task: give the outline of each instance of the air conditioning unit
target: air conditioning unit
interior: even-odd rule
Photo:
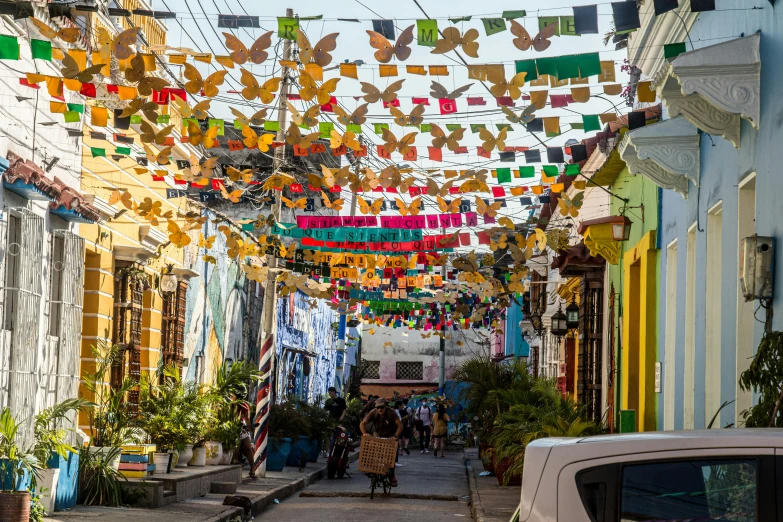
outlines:
[[[774,262],[775,238],[758,236],[754,235],[741,240],[740,247],[739,265],[740,283],[743,295],[746,301],[751,301],[755,299],[769,299],[773,298],[774,280]]]

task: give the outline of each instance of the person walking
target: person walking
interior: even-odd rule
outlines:
[[[432,411],[429,406],[426,398],[422,398],[421,404],[416,411],[416,418],[420,435],[420,448],[422,454],[428,453],[432,423]]]
[[[410,451],[408,449],[408,445],[411,438],[411,422],[410,414],[405,401],[401,401],[398,408],[398,412],[403,426],[403,430],[401,434],[399,452],[401,455],[403,451],[408,455],[410,455]]]
[[[337,391],[335,387],[329,387],[328,392],[329,398],[326,402],[325,408],[336,421],[343,422],[347,408],[347,404],[344,398],[338,396]]]
[[[434,449],[434,456],[438,458],[438,449],[440,449],[440,457],[445,459],[445,442],[448,429],[449,416],[446,413],[445,405],[441,404],[437,406],[437,411],[433,416],[433,430],[432,437]]]

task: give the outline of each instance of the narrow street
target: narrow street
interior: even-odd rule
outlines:
[[[398,485],[388,497],[377,491],[374,499],[369,499],[369,479],[362,473],[356,471],[356,462],[351,463],[350,478],[320,481],[308,487],[300,493],[265,511],[261,516],[265,519],[281,522],[308,520],[312,522],[360,522],[393,520],[398,521],[418,521],[437,522],[472,518],[467,501],[468,487],[462,451],[447,452],[445,459],[435,458],[432,452],[422,455],[417,448],[410,455],[401,457],[402,466],[397,469]]]

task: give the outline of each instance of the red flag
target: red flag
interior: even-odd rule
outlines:
[[[466,97],[468,106],[482,106],[486,105],[486,102],[483,97]]]
[[[506,193],[503,187],[492,187],[492,192],[494,197],[497,198],[505,197]]]
[[[385,102],[384,100],[383,104],[384,108],[393,107],[400,107],[400,103],[399,98],[396,98],[390,102]]]
[[[412,97],[412,102],[414,105],[423,104],[426,106],[430,106],[429,99],[430,98],[418,98],[414,97],[413,99]]]
[[[501,97],[497,97],[496,100],[498,106],[507,106],[511,107],[515,106],[514,100],[510,97],[508,96],[505,96]]]
[[[442,161],[442,149],[435,147],[428,147],[428,156],[430,160],[435,161]]]
[[[96,86],[91,83],[83,83],[80,92],[80,94],[86,97],[95,98],[97,93],[96,92]]]
[[[457,108],[455,100],[450,100],[445,98],[443,99],[439,99],[440,113],[443,115],[457,113]]]
[[[490,152],[483,149],[484,148],[480,146],[478,147],[477,148],[477,155],[484,158],[491,158],[491,154]]]
[[[416,161],[417,159],[417,147],[413,146],[411,146],[409,151],[403,157],[404,160],[409,161]]]

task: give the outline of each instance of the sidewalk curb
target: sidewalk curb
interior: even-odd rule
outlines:
[[[244,509],[237,507],[233,508],[230,506],[226,506],[227,509],[223,511],[219,514],[204,520],[204,522],[227,522],[236,519],[237,517],[242,518],[244,515]]]
[[[476,480],[469,458],[464,454],[464,460],[468,481],[470,500],[470,507],[472,516],[475,522],[484,522],[485,518],[485,512],[482,505]]]
[[[327,465],[323,463],[320,468],[297,480],[265,492],[262,494],[251,498],[253,515],[257,516],[273,504],[275,500],[281,502],[310,485],[320,480],[326,476]],[[349,460],[353,461],[358,460],[358,452],[349,456]]]

